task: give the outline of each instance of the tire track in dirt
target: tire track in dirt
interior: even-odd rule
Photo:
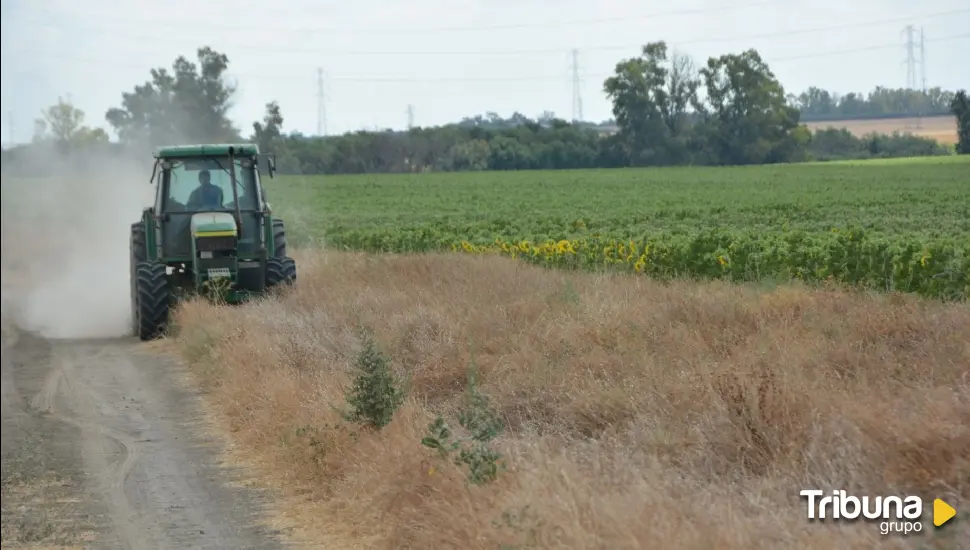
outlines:
[[[176,366],[139,352],[141,345],[132,339],[80,340],[48,340],[31,333],[5,330],[3,371],[4,493],[4,541],[31,547],[33,542],[54,543],[47,527],[29,533],[17,531],[12,514],[8,526],[8,510],[24,509],[26,496],[7,491],[8,455],[15,456],[17,445],[23,446],[27,435],[12,439],[8,434],[51,434],[36,445],[35,455],[53,459],[44,474],[73,472],[73,481],[60,484],[62,490],[55,496],[39,498],[32,492],[31,515],[67,500],[75,503],[71,516],[91,517],[85,536],[97,548],[126,548],[273,549],[282,547],[277,534],[261,526],[261,496],[252,490],[230,486],[229,472],[218,464],[212,442],[204,439],[198,428],[203,420],[196,410],[195,396],[175,382]],[[63,537],[63,541],[78,542],[78,538]]]
[[[134,440],[122,432],[108,428],[95,422],[82,419],[89,416],[96,404],[91,401],[96,397],[73,378],[73,365],[63,352],[55,352],[50,371],[45,380],[42,390],[31,399],[31,407],[60,421],[74,426],[87,434],[82,440],[86,456],[94,457],[94,471],[90,473],[95,479],[110,480],[107,485],[108,501],[115,531],[127,548],[138,549],[147,548],[140,534],[140,529],[124,490],[125,482],[139,456],[139,451]],[[113,464],[106,461],[103,442],[91,440],[97,436],[102,436],[117,445],[121,451],[121,458]],[[61,389],[75,412],[86,410],[80,418],[60,413],[57,408],[56,401]]]
[[[105,540],[105,507],[97,495],[84,493],[83,488],[86,480],[79,444],[79,431],[75,426],[62,422],[31,407],[30,395],[52,395],[55,388],[44,371],[50,367],[50,347],[47,342],[30,334],[23,334],[4,320],[2,343],[2,457],[3,463],[2,536],[4,548],[57,548],[102,547]]]

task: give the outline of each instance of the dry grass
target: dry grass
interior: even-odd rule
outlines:
[[[907,296],[873,297],[790,287],[768,290],[714,283],[662,285],[639,277],[557,273],[503,259],[447,256],[382,257],[315,252],[299,254],[300,285],[285,297],[229,310],[198,302],[187,304],[176,316],[181,330],[173,340],[192,366],[237,448],[269,484],[288,494],[281,521],[300,527],[301,539],[326,548],[718,548],[868,548],[934,540],[952,547],[958,530],[967,535],[967,522],[950,524],[949,535],[881,536],[876,523],[809,524],[800,488],[841,488],[861,494],[914,494],[945,498],[960,510],[970,502],[970,307],[923,302]],[[509,426],[497,443],[509,467],[493,484],[468,487],[460,471],[440,464],[420,440],[435,413],[453,414],[461,396],[472,347],[485,390]],[[393,422],[381,432],[355,432],[338,417],[349,367],[359,347],[353,327],[360,321],[372,327],[388,355],[413,375],[410,398]]]
[[[955,144],[958,140],[956,120],[955,116],[933,116],[920,119],[916,117],[896,119],[871,119],[836,121],[804,122],[810,130],[829,128],[845,128],[858,138],[873,132],[883,134],[891,134],[897,131],[903,134],[908,133],[937,140],[940,144]]]

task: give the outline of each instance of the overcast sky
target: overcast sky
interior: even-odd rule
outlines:
[[[149,68],[170,65],[179,54],[194,59],[196,47],[207,44],[230,56],[230,73],[240,87],[231,116],[247,137],[268,101],[278,100],[285,118],[284,129],[314,134],[317,128],[317,68],[324,69],[326,131],[330,134],[376,127],[405,128],[409,103],[413,105],[415,125],[435,125],[491,110],[505,116],[517,111],[533,117],[548,109],[567,119],[572,117],[572,48],[578,49],[584,120],[600,121],[612,115],[601,85],[619,59],[636,55],[642,43],[661,39],[702,63],[710,56],[757,47],[788,91],[798,92],[812,85],[843,92],[906,86],[904,26],[911,24],[926,31],[926,84],[950,89],[970,88],[970,63],[960,51],[970,51],[970,2],[963,0],[686,0],[679,3],[650,0],[273,0],[133,0],[75,2],[66,0],[2,0],[2,74],[3,142],[28,140],[39,111],[64,96],[86,112],[86,123],[111,129],[104,120],[105,110],[120,103],[121,93],[149,79]]]

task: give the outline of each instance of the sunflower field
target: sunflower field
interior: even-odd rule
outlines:
[[[877,290],[911,292],[932,297],[961,300],[970,297],[970,158],[939,157],[901,162],[862,162],[714,168],[700,167],[574,171],[482,172],[384,175],[285,177],[268,184],[274,206],[282,215],[295,244],[322,244],[332,248],[398,253],[442,251],[475,254],[499,254],[547,266],[568,269],[615,269],[659,278],[686,277],[740,281],[776,280],[831,281]]]

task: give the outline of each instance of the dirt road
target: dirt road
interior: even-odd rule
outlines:
[[[2,530],[3,548],[43,547],[212,549],[279,548],[277,535],[257,525],[262,498],[250,490],[229,486],[230,474],[217,464],[215,445],[199,436],[196,397],[178,385],[174,366],[137,352],[140,343],[133,339],[89,340],[49,340],[6,324],[3,335],[2,368]]]

